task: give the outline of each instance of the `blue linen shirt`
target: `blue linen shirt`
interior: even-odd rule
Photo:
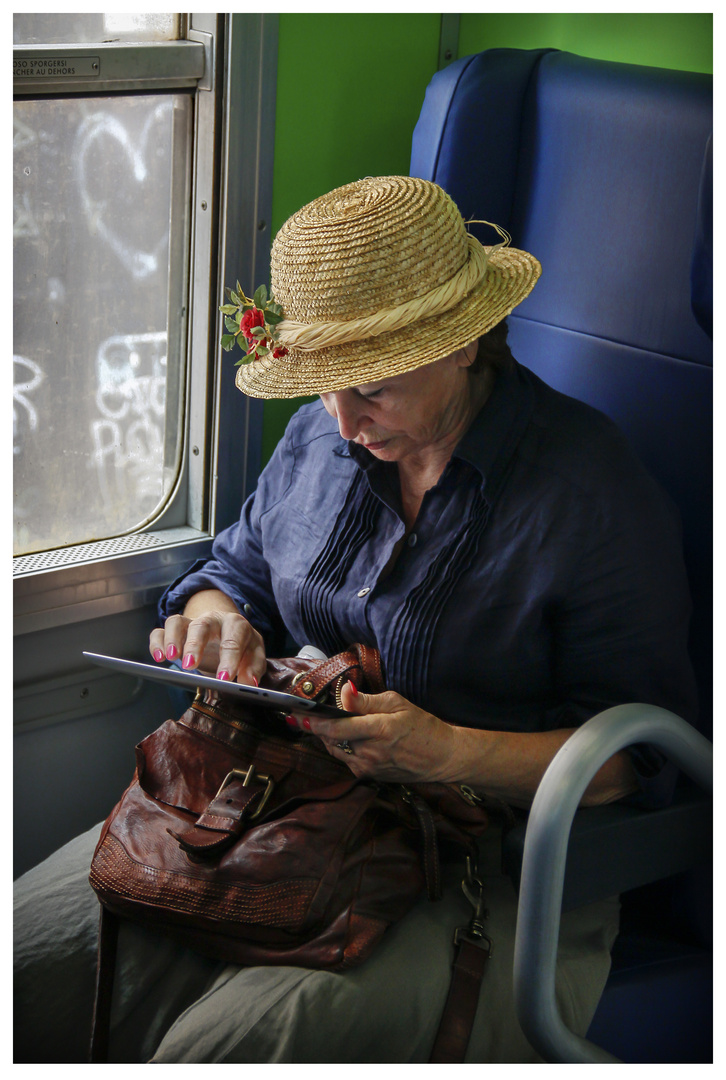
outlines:
[[[265,638],[269,655],[280,654],[286,630],[297,644],[312,643],[330,655],[356,640],[379,648],[387,686],[445,720],[465,726],[526,732],[574,727],[608,706],[634,701],[660,705],[693,722],[696,708],[695,685],[686,647],[690,607],[677,512],[610,420],[590,407],[554,390],[516,361],[499,374],[490,397],[458,445],[437,485],[426,493],[417,520],[392,570],[388,568],[395,544],[406,535],[396,466],[343,439],[319,400],[298,410],[236,523],[216,537],[210,559],[193,567],[167,590],[159,605],[161,618],[182,610],[189,596],[203,588],[225,591]],[[631,750],[645,803],[655,805],[668,799],[676,772],[656,752],[642,746]]]

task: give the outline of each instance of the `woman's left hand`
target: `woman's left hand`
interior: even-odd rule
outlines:
[[[369,776],[383,781],[402,782],[418,782],[452,780],[450,769],[455,755],[456,729],[414,705],[398,694],[390,691],[379,694],[367,694],[356,690],[349,681],[342,689],[341,702],[344,709],[356,716],[331,719],[297,715],[304,729],[320,737],[332,755],[345,762],[356,776]],[[352,752],[347,753],[339,744],[348,742]]]

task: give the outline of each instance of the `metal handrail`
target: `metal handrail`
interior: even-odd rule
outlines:
[[[664,709],[645,704],[630,704],[607,709],[582,725],[559,750],[544,774],[530,810],[524,848],[514,955],[514,983],[515,1005],[521,1026],[530,1043],[547,1062],[568,1063],[614,1063],[619,1059],[569,1030],[560,1016],[555,997],[555,971],[568,840],[573,819],[587,786],[601,766],[616,752],[635,743],[653,744],[703,788],[712,794],[713,776],[713,745],[680,717]]]

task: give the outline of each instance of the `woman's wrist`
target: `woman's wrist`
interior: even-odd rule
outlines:
[[[187,600],[182,613],[186,618],[195,618],[212,611],[239,613],[236,604],[222,591],[214,589],[208,589],[192,594]]]

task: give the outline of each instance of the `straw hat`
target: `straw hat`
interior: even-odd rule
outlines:
[[[429,364],[469,344],[507,316],[532,290],[541,272],[540,263],[528,253],[510,247],[508,234],[494,226],[505,241],[485,247],[469,234],[454,201],[436,184],[410,176],[371,177],[340,187],[303,207],[284,224],[274,240],[271,256],[271,288],[275,303],[282,307],[282,319],[272,329],[277,359],[272,351],[239,367],[235,384],[246,394],[257,398],[285,398],[332,391],[376,381]]]

